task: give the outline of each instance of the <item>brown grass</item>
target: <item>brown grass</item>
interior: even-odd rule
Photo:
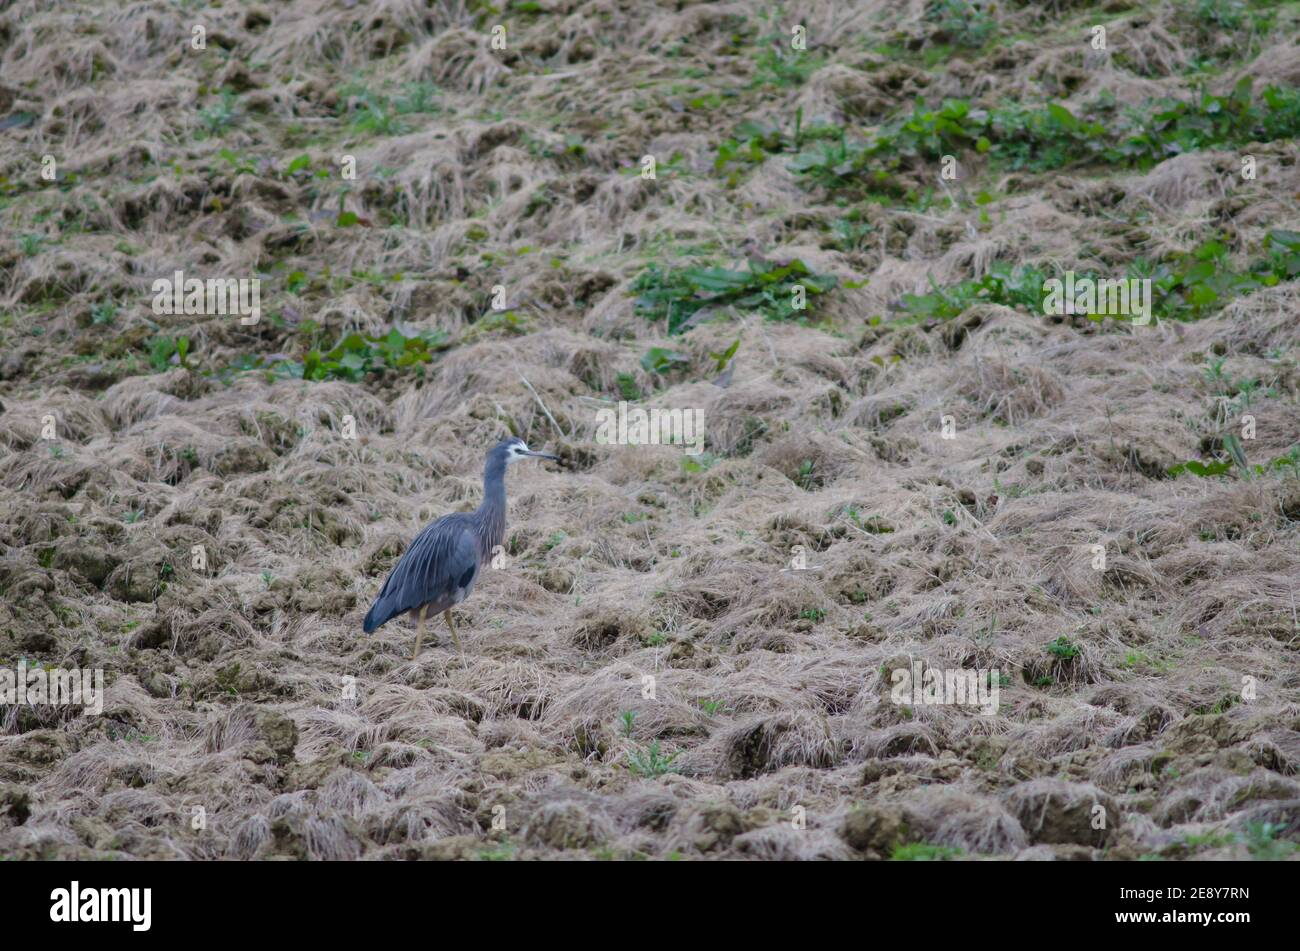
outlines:
[[[14,169],[49,151],[61,159],[58,189],[22,170],[0,243],[0,658],[105,669],[105,715],[0,707],[0,783],[31,795],[29,818],[0,810],[0,853],[24,858],[880,858],[917,842],[1002,859],[1246,856],[1245,840],[1195,851],[1186,837],[1274,822],[1279,839],[1300,837],[1297,477],[1166,478],[1237,424],[1203,368],[1223,356],[1230,379],[1260,379],[1250,460],[1264,462],[1300,443],[1295,281],[1235,299],[1211,321],[1130,331],[976,305],[955,325],[898,321],[900,296],[987,273],[994,261],[1090,268],[1192,247],[1222,229],[1243,249],[1296,219],[1294,142],[1255,146],[1261,177],[1241,182],[1235,152],[1176,155],[1145,173],[1008,176],[971,162],[979,187],[1004,194],[986,228],[963,207],[864,208],[876,230],[864,248],[837,251],[825,234],[844,210],[803,189],[777,156],[731,187],[711,171],[715,146],[740,120],[875,123],[926,97],[1084,101],[1106,90],[1123,103],[1177,91],[1203,42],[1163,3],[1140,29],[1118,13],[1107,58],[1089,61],[1076,12],[1021,11],[1043,28],[1044,42],[949,57],[930,70],[877,49],[906,39],[920,56],[937,42],[923,3],[810,4],[803,15],[822,62],[802,86],[761,85],[753,51],[732,48],[737,30],[771,32],[757,3],[546,2],[547,17],[510,16],[508,52],[489,50],[479,4],[459,0],[278,6],[137,4],[70,38],[61,23],[92,14],[25,0],[1,15],[0,114],[29,109],[39,120],[0,139],[0,167]],[[465,667],[439,618],[417,662],[405,618],[363,637],[360,620],[391,564],[429,519],[478,505],[483,451],[507,433],[561,454],[565,466],[512,468],[507,558],[457,611]],[[732,313],[671,340],[635,310],[629,287],[646,262],[741,262],[752,253],[869,283],[829,296],[819,328]],[[309,318],[326,348],[346,332],[445,331],[453,345],[422,371],[318,383],[214,373],[249,354],[301,353]],[[710,457],[691,472],[678,448],[597,445],[597,410],[616,404],[628,376],[653,405],[703,409]],[[151,280],[179,268],[197,276],[266,273],[263,324],[149,312]],[[890,673],[913,664],[1002,671],[1000,710],[891,703]],[[349,82],[393,98],[414,82],[433,83],[436,110],[397,114],[404,128],[382,136],[363,126],[364,97],[340,98]],[[1218,49],[1278,78],[1296,73],[1295,46],[1281,33]],[[190,338],[192,366],[149,372],[147,344],[157,333]],[[691,369],[662,379],[640,364],[651,345],[685,353]],[[322,185],[278,174],[300,153],[335,176]],[[228,126],[204,133],[222,85],[241,93]],[[740,339],[732,375],[719,380],[708,355]],[[517,326],[493,324],[490,297],[504,284]],[[359,180],[340,198],[335,158],[356,155]],[[208,23],[208,53],[189,54],[191,20]],[[662,163],[654,183],[627,173],[649,152]],[[111,328],[94,323],[91,309],[108,298],[121,305]],[[46,414],[58,421],[58,453],[40,435]],[[282,279],[299,270],[311,286],[290,294]],[[340,203],[367,223],[336,228]],[[664,769],[642,769],[653,743]],[[19,235],[46,239],[29,257]],[[798,545],[810,570],[789,570]]]

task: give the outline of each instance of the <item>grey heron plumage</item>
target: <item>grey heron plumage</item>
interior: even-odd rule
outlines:
[[[531,451],[522,439],[513,437],[502,440],[487,453],[484,471],[484,497],[478,509],[471,513],[453,513],[440,517],[422,530],[394,566],[364,620],[364,631],[369,634],[397,615],[408,612],[417,624],[417,635],[414,657],[419,655],[423,621],[433,614],[443,613],[458,648],[460,643],[449,609],[469,597],[483,565],[491,560],[494,551],[504,540],[506,525],[505,471],[509,464],[530,457],[558,461],[556,456]]]

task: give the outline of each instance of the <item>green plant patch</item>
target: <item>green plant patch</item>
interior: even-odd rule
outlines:
[[[692,325],[701,311],[732,307],[742,312],[758,312],[770,319],[808,320],[814,316],[814,299],[838,286],[838,279],[834,275],[815,274],[797,259],[783,266],[751,259],[747,270],[735,270],[719,267],[661,268],[652,263],[633,283],[637,310],[649,319],[665,321],[670,335],[680,333]],[[806,306],[801,309],[795,305],[801,293]]]
[[[1267,234],[1263,246],[1267,253],[1242,270],[1235,270],[1229,262],[1227,246],[1217,239],[1210,239],[1189,252],[1172,255],[1165,261],[1156,263],[1139,258],[1126,268],[1125,278],[1151,281],[1151,310],[1155,318],[1188,321],[1199,320],[1218,310],[1232,298],[1300,276],[1300,233],[1276,229]],[[992,303],[1010,307],[1023,306],[1031,313],[1044,314],[1045,280],[1060,276],[1031,266],[1015,267],[996,261],[985,276],[940,287],[931,280],[931,290],[924,294],[908,294],[901,297],[902,308],[910,319],[955,319],[975,303]],[[1095,281],[1105,276],[1089,271],[1075,274],[1076,281],[1085,277]],[[1088,318],[1100,322],[1110,315],[1123,320],[1130,317],[1096,313]]]
[[[231,367],[233,371],[266,370],[272,377],[301,379],[309,381],[338,380],[361,382],[370,373],[415,368],[421,372],[424,364],[431,362],[435,354],[451,347],[443,331],[425,332],[409,337],[394,328],[385,336],[376,336],[354,333],[344,336],[334,347],[325,351],[315,348],[308,350],[300,360],[279,359],[268,364],[262,357],[250,357]]]
[[[908,192],[896,179],[900,168],[970,151],[988,154],[1000,167],[1041,171],[1092,164],[1145,169],[1183,152],[1292,138],[1300,134],[1300,90],[1268,85],[1256,97],[1251,78],[1245,77],[1226,97],[1203,92],[1187,100],[1156,99],[1122,112],[1112,98],[1100,97],[1077,114],[1058,102],[1034,106],[1013,104],[989,110],[974,109],[966,100],[948,99],[935,108],[918,99],[910,112],[885,123],[870,137],[851,137],[839,127],[819,126],[815,135],[800,130],[792,138],[754,124],[744,125],[720,148],[714,167],[721,170],[736,162],[756,164],[770,155],[797,149],[787,166],[809,187],[820,187],[850,201],[872,196],[900,198]]]

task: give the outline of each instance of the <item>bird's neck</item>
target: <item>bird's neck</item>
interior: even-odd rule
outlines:
[[[491,461],[485,469],[483,500],[479,508],[479,523],[482,527],[482,535],[481,542],[485,553],[484,557],[490,557],[493,548],[503,542],[505,532],[507,504],[505,488],[505,465],[494,466]]]

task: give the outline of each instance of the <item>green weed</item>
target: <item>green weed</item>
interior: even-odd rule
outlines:
[[[634,282],[631,289],[637,293],[636,304],[637,310],[650,319],[665,321],[669,334],[680,333],[692,326],[698,314],[733,307],[740,312],[756,311],[771,319],[804,319],[811,316],[813,299],[837,287],[838,279],[832,275],[815,274],[797,259],[783,266],[752,259],[747,270],[734,270],[718,267],[660,268],[652,263]],[[802,288],[805,309],[796,308],[797,288]]]
[[[672,765],[679,753],[665,755],[661,752],[658,740],[654,740],[648,746],[639,749],[629,750],[627,754],[628,768],[636,775],[644,777],[656,777],[672,772],[678,772],[677,768]]]

